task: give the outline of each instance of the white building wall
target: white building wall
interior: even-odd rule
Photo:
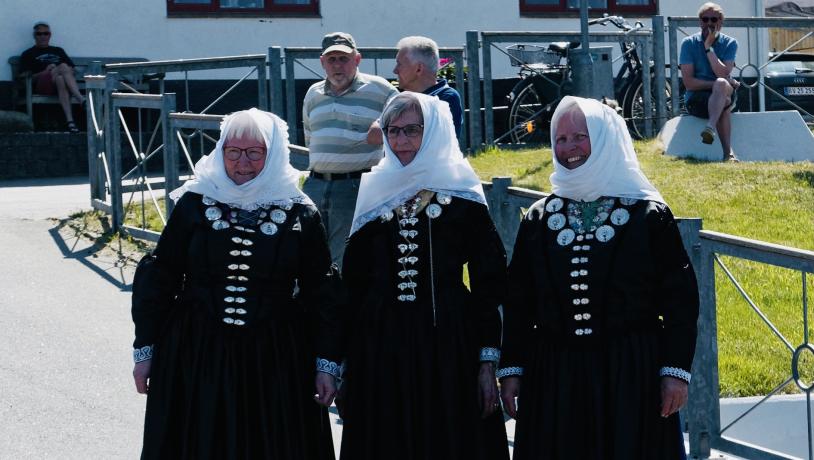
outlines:
[[[268,46],[318,46],[324,33],[340,30],[352,33],[360,46],[394,46],[398,39],[407,35],[425,35],[433,38],[442,46],[464,46],[466,30],[539,31],[576,31],[579,27],[578,18],[537,18],[519,17],[519,0],[420,0],[412,2],[388,2],[365,0],[322,0],[319,18],[185,18],[167,18],[165,0],[0,0],[0,54],[4,65],[0,66],[0,80],[10,80],[10,70],[5,60],[33,45],[32,24],[42,19],[52,24],[52,45],[64,47],[71,56],[105,56],[142,57],[155,60],[266,53]],[[660,0],[660,14],[667,16],[694,15],[701,1]],[[762,0],[719,0],[728,16],[755,16],[755,5]],[[196,78],[217,78],[225,75],[221,72],[196,73]],[[381,63],[380,74],[391,75],[392,63]],[[508,59],[492,53],[496,62]],[[307,71],[298,70],[298,76],[309,77]],[[316,61],[312,68],[321,71]],[[373,71],[369,64],[362,70]],[[510,72],[507,65],[500,73]]]

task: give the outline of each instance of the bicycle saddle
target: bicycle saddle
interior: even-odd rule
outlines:
[[[548,49],[564,56],[567,52],[568,49],[572,49],[576,48],[580,46],[580,42],[575,42],[553,42],[549,44]]]

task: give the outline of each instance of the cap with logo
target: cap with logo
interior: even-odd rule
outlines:
[[[325,35],[322,41],[322,55],[335,51],[346,53],[353,53],[356,49],[355,41],[350,34],[342,32],[336,32]]]

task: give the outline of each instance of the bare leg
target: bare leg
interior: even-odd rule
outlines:
[[[56,75],[54,79],[56,86],[59,100],[67,121],[69,123],[73,122],[72,110],[71,108],[70,97],[64,78],[60,75]]]
[[[717,129],[723,152],[724,159],[729,159],[729,157],[732,153],[730,139],[731,141],[731,109],[727,108],[720,115],[717,125]],[[727,104],[731,100],[727,97]]]
[[[84,97],[81,93],[75,79],[74,70],[64,62],[57,67],[59,74],[63,77],[67,87],[71,94],[80,102],[84,102]]]
[[[728,104],[733,90],[731,85],[724,78],[718,78],[714,83],[712,87],[711,94],[708,101],[708,105],[709,117],[707,126],[713,129],[717,125],[724,109]]]

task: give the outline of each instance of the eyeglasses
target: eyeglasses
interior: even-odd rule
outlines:
[[[419,124],[409,124],[402,127],[396,126],[389,126],[385,127],[385,131],[387,136],[393,138],[397,138],[400,132],[404,133],[406,137],[411,138],[417,137],[422,134],[423,129],[423,125]]]
[[[715,23],[717,23],[719,18],[717,16],[709,17],[708,17],[705,16],[700,18],[703,23],[707,23],[710,22],[714,24]]]
[[[51,32],[35,32],[35,36],[50,36],[51,34]]]
[[[266,154],[266,149],[258,147],[254,147],[246,149],[242,149],[234,147],[227,147],[223,149],[224,157],[228,160],[232,161],[236,161],[240,159],[244,152],[248,159],[252,161],[256,161],[260,160],[264,158]]]

